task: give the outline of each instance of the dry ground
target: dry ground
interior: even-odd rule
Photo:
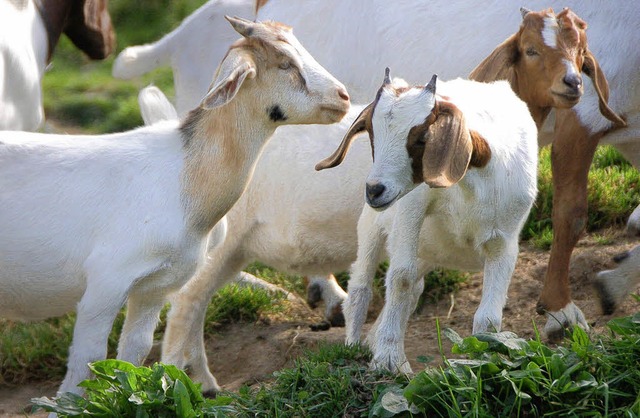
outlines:
[[[294,317],[274,318],[254,324],[239,324],[226,327],[206,342],[210,364],[220,384],[226,389],[235,390],[243,384],[251,384],[268,380],[273,371],[289,366],[304,348],[311,348],[323,341],[341,342],[344,337],[344,328],[333,328],[327,331],[314,332],[309,329],[309,325],[320,320],[319,312],[313,312],[303,305],[295,309]],[[441,327],[451,327],[462,335],[468,335],[471,330],[473,315],[481,297],[482,274],[474,274],[451,298],[446,297],[437,304],[428,304],[418,313],[412,316],[407,332],[405,344],[407,354],[415,372],[423,366],[415,360],[420,356],[432,356],[436,365],[439,356],[434,320],[439,317]],[[639,240],[624,236],[621,231],[611,230],[587,236],[580,241],[574,253],[571,268],[571,278],[573,297],[587,317],[594,332],[602,332],[609,317],[602,316],[590,283],[596,272],[613,267],[612,256],[633,247]],[[549,254],[524,243],[521,247],[520,256],[510,288],[508,301],[504,311],[503,329],[512,331],[524,338],[534,337],[533,320],[539,329],[543,328],[545,319],[535,314],[535,304],[541,289]],[[31,397],[54,395],[58,382],[54,384],[37,384],[14,388],[0,388],[0,418],[24,416],[23,412]],[[630,296],[615,316],[629,315],[640,310],[640,305]],[[450,344],[445,344],[445,350],[449,353]],[[607,238],[607,244],[602,243],[602,236]]]

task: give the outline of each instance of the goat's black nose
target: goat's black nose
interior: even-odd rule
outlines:
[[[367,182],[366,185],[366,194],[369,201],[373,201],[374,200],[383,194],[386,188],[383,184],[376,181],[377,182]]]
[[[563,78],[563,82],[569,87],[575,90],[579,89],[581,87],[582,83],[582,78],[580,75],[576,74],[569,74],[571,75],[567,75]]]

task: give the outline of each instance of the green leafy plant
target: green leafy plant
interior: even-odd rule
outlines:
[[[186,418],[209,417],[222,417],[235,411],[230,405],[231,399],[222,396],[214,400],[206,399],[202,396],[199,386],[193,383],[185,373],[174,366],[155,363],[152,367],[137,367],[121,360],[104,360],[93,363],[89,366],[96,378],[83,381],[79,386],[83,387],[86,393],[86,398],[69,392],[52,399],[44,397],[31,400],[33,404],[50,412],[56,412],[60,417],[89,416],[110,417],[171,417]]]
[[[611,321],[608,325],[612,333],[593,342],[582,328],[576,328],[565,345],[554,348],[544,345],[539,338],[527,341],[509,332],[478,334],[464,339],[449,328],[442,333],[455,343],[451,352],[467,357],[462,359],[444,359],[444,366],[438,369],[430,368],[417,374],[403,391],[409,406],[428,416],[455,417],[471,416],[478,417],[545,416],[638,416],[640,410],[640,313],[635,316]]]

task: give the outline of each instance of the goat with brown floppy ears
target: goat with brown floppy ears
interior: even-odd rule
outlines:
[[[67,373],[59,391],[81,392],[76,385],[90,375],[87,363],[105,358],[107,338],[115,317],[126,300],[127,314],[118,346],[118,358],[140,365],[151,348],[155,326],[166,296],[186,283],[204,261],[210,231],[241,195],[253,172],[258,157],[277,127],[286,124],[331,123],[339,121],[351,107],[345,87],[320,66],[296,39],[289,27],[273,22],[259,23],[237,18],[227,18],[242,38],[232,45],[220,65],[210,89],[199,106],[180,121],[170,121],[118,134],[89,136],[55,135],[6,131],[0,132],[0,283],[0,316],[21,320],[39,320],[78,309]]]
[[[318,170],[334,167],[343,161],[355,135],[360,132],[368,132],[373,152],[373,165],[366,180],[366,203],[358,224],[358,255],[351,271],[347,299],[343,305],[346,323],[346,343],[359,343],[371,296],[374,273],[385,244],[390,260],[385,280],[386,290],[384,306],[369,334],[367,341],[373,352],[372,366],[402,372],[411,372],[404,350],[404,336],[408,320],[424,287],[423,275],[437,267],[484,271],[482,298],[474,317],[473,333],[500,330],[507,292],[518,254],[518,237],[537,194],[537,129],[526,105],[514,93],[506,81],[486,83],[460,79],[436,83],[436,76],[425,86],[409,86],[402,80],[390,80],[388,70],[374,101],[358,116],[334,154],[316,165]]]
[[[579,308],[569,299],[568,258],[581,230],[586,216],[586,182],[580,192],[580,177],[576,171],[571,176],[568,170],[576,170],[576,164],[582,165],[582,170],[587,170],[592,156],[587,161],[580,157],[594,151],[597,140],[586,140],[583,145],[577,136],[586,132],[576,126],[576,114],[569,109],[578,104],[583,95],[584,85],[581,69],[591,80],[597,97],[599,110],[613,125],[612,130],[626,127],[626,122],[607,105],[609,94],[608,83],[597,60],[587,46],[586,33],[587,24],[570,10],[566,9],[555,15],[552,9],[534,12],[522,8],[523,22],[519,31],[505,41],[470,74],[470,78],[480,81],[503,79],[508,80],[517,95],[527,103],[537,125],[540,130],[550,112],[556,108],[555,125],[552,135],[545,132],[538,136],[541,147],[552,141],[552,160],[554,176],[554,243],[543,290],[538,305],[539,313],[547,313],[548,319],[544,332],[551,340],[562,338],[566,326],[576,323],[588,329],[587,322]],[[584,204],[584,210],[567,210],[567,193],[578,199],[570,205]],[[556,223],[558,217],[565,217],[570,214],[572,219]],[[571,242],[566,242],[568,233],[572,234]],[[536,73],[541,74],[538,78],[531,75]],[[566,261],[566,269],[561,268]]]
[[[0,130],[38,130],[44,119],[44,111],[42,105],[41,81],[46,67],[50,60],[60,36],[65,33],[77,47],[87,54],[91,59],[105,59],[115,48],[115,34],[108,11],[108,0],[59,1],[55,0],[15,0],[0,2]]]

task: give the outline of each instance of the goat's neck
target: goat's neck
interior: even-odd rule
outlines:
[[[529,110],[538,130],[540,130],[545,120],[551,111],[552,107],[539,107],[527,104]]]
[[[275,130],[275,126],[271,124],[256,122],[255,114],[239,105],[237,100],[226,105],[212,110],[197,109],[191,112],[181,127],[183,136],[185,156],[184,170],[182,178],[183,186],[183,200],[185,205],[189,226],[201,232],[208,232],[231,207],[246,188],[264,146]]]

